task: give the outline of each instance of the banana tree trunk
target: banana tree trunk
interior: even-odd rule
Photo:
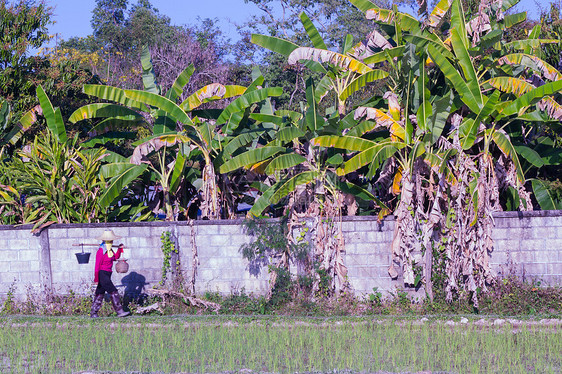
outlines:
[[[416,242],[415,221],[412,215],[413,207],[414,185],[410,171],[405,169],[402,176],[402,186],[400,202],[395,212],[395,223],[394,234],[392,244],[392,253],[393,261],[397,261],[401,263],[403,270],[404,283],[409,284],[414,284],[414,273],[412,263],[412,252],[415,247],[414,243]],[[396,278],[397,274],[392,264],[389,270],[391,277]]]
[[[203,192],[201,208],[202,212],[202,216],[211,219],[220,219],[220,214],[218,200],[218,193],[217,189],[216,178],[213,166],[210,160],[206,158],[206,164],[203,170]]]

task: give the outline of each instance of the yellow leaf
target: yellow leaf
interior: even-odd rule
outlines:
[[[399,167],[394,177],[392,187],[392,192],[394,195],[398,195],[399,194],[401,190],[401,186],[400,186],[402,178],[402,167]]]
[[[250,170],[257,173],[261,174],[265,174],[265,170],[269,164],[270,162],[270,160],[266,160],[259,162],[251,166],[249,169]]]

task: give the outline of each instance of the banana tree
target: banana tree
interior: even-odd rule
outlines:
[[[335,95],[335,107],[342,118],[346,113],[346,102],[349,97],[371,83],[384,78],[388,75],[384,70],[372,69],[353,56],[361,53],[365,54],[365,48],[379,48],[386,49],[392,47],[390,43],[374,30],[366,42],[353,46],[352,38],[349,34],[341,48],[340,53],[329,50],[317,29],[304,12],[299,15],[305,30],[309,37],[313,47],[300,46],[287,40],[269,36],[253,34],[251,39],[253,43],[285,56],[290,66],[299,63],[304,63],[311,71],[323,74],[323,77],[315,89],[314,98],[318,104],[331,90]]]
[[[220,218],[220,202],[215,163],[219,162],[222,149],[244,129],[252,111],[258,104],[270,97],[277,96],[282,92],[276,88],[261,88],[263,77],[259,77],[249,87],[235,86],[227,86],[217,83],[203,87],[180,102],[184,88],[193,72],[193,66],[185,68],[165,95],[160,94],[162,89],[157,85],[149,54],[146,49],[143,58],[143,80],[146,90],[122,90],[114,87],[100,86],[84,86],[84,92],[102,99],[113,101],[118,104],[93,104],[88,108],[82,108],[74,113],[72,117],[73,121],[102,117],[110,117],[97,125],[95,129],[107,130],[115,126],[133,125],[132,121],[139,121],[142,112],[148,117],[153,133],[137,142],[130,163],[147,165],[157,177],[164,196],[163,200],[168,220],[172,220],[177,214],[173,207],[171,196],[178,191],[181,179],[185,177],[185,170],[189,165],[198,167],[201,183],[191,182],[199,186],[202,217],[209,219]],[[200,110],[201,105],[209,102],[237,97],[222,110]]]
[[[476,304],[476,288],[484,288],[491,275],[487,256],[492,247],[491,232],[491,212],[500,209],[499,188],[514,187],[519,193],[522,207],[530,207],[528,195],[523,187],[524,177],[515,148],[506,132],[511,116],[515,117],[530,104],[557,90],[556,84],[544,88],[539,95],[539,90],[516,102],[494,90],[501,88],[496,80],[514,82],[513,70],[505,66],[508,61],[521,60],[528,62],[529,58],[501,58],[516,50],[527,50],[548,41],[536,39],[536,32],[527,40],[508,43],[500,43],[504,30],[524,20],[524,14],[506,15],[501,23],[497,19],[516,2],[512,1],[504,2],[500,8],[490,6],[489,2],[483,2],[474,18],[467,22],[459,0],[441,0],[427,19],[419,22],[395,10],[381,9],[364,0],[350,0],[360,9],[366,12],[367,18],[375,20],[398,45],[392,52],[382,51],[366,58],[363,62],[374,63],[384,60],[399,73],[403,73],[404,63],[414,55],[424,62],[413,75],[403,74],[405,78],[399,81],[398,74],[391,75],[395,82],[418,82],[419,88],[412,90],[410,84],[395,85],[392,91],[401,93],[394,110],[390,109],[386,114],[377,109],[363,109],[360,113],[389,128],[392,141],[403,132],[405,141],[408,145],[410,166],[418,155],[424,155],[424,163],[434,168],[446,159],[438,155],[455,155],[446,162],[457,174],[454,179],[441,173],[435,175],[425,173],[425,180],[407,180],[413,169],[405,169],[405,160],[399,161],[402,186],[400,202],[395,213],[397,226],[393,243],[393,253],[403,262],[405,279],[411,280],[411,271],[407,268],[408,256],[415,235],[408,237],[401,227],[404,222],[411,223],[407,213],[412,212],[416,222],[431,222],[421,232],[424,239],[436,228],[450,241],[447,247],[447,300],[458,290],[459,279],[464,280],[466,289],[471,291]],[[451,27],[448,39],[442,40],[434,31],[449,10],[451,14]],[[426,195],[430,200],[423,205],[431,207],[429,214],[418,215],[420,203]],[[533,60],[534,68],[553,74],[552,70],[538,60]],[[434,195],[430,197],[420,190],[421,182],[428,183]],[[428,77],[438,82],[442,73],[447,84],[434,85]],[[450,196],[443,196],[443,186],[448,186]],[[407,203],[418,199],[417,210]],[[402,119],[403,127],[388,121]],[[360,152],[355,158],[359,160],[367,158]],[[449,213],[436,208],[447,205]],[[383,168],[380,175],[386,177],[389,171]],[[520,148],[529,158],[533,157],[532,153]],[[348,165],[345,171],[352,171],[356,166]],[[371,145],[364,150],[377,149]],[[426,272],[424,281],[430,281]],[[424,244],[427,256],[429,247]]]
[[[270,186],[264,186],[261,196],[256,199],[249,213],[250,216],[259,216],[267,209],[283,201],[285,214],[289,220],[288,240],[296,242],[295,231],[303,230],[307,227],[311,236],[313,252],[311,261],[305,263],[305,269],[314,276],[313,290],[316,295],[322,291],[328,295],[345,291],[348,286],[346,279],[347,269],[343,261],[344,245],[341,227],[341,218],[345,205],[348,215],[354,215],[357,209],[355,197],[360,195],[364,200],[377,201],[375,197],[367,191],[344,180],[335,173],[336,167],[344,161],[341,154],[313,146],[312,139],[319,135],[340,131],[341,122],[337,113],[325,118],[320,115],[314,95],[316,90],[311,78],[306,83],[307,104],[302,113],[288,112],[284,111],[269,115],[269,119],[278,125],[276,133],[264,146],[249,150],[234,157],[222,165],[220,170],[225,173],[242,168],[246,168],[271,177],[272,181]],[[290,259],[285,253],[274,266],[288,269]],[[321,283],[320,274],[325,274],[332,280],[327,290],[320,290]],[[277,273],[272,273],[270,283],[273,288]]]

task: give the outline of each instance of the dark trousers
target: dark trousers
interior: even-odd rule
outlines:
[[[98,285],[95,292],[96,295],[102,295],[106,292],[111,294],[112,293],[117,292],[117,290],[111,280],[111,276],[112,272],[108,271],[100,270],[98,274],[98,281],[99,279]]]

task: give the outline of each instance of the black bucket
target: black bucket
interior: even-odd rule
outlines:
[[[92,253],[78,252],[80,253],[75,253],[76,256],[79,264],[85,264],[89,263],[90,254]]]

